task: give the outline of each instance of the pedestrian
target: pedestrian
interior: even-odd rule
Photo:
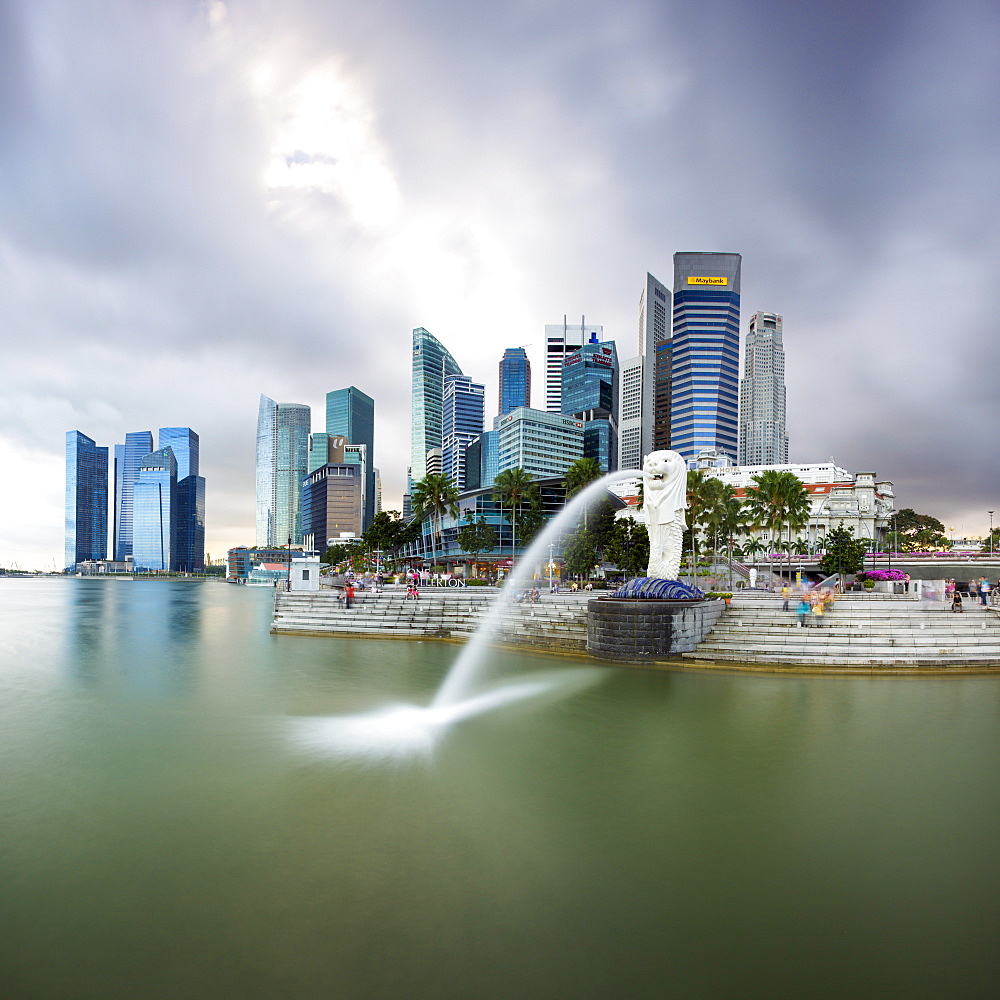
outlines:
[[[979,591],[982,603],[985,608],[988,604],[990,591],[991,591],[991,587],[987,578],[983,576],[980,581],[979,586]]]
[[[350,609],[354,599],[354,587],[352,581],[348,580],[345,587],[345,605],[346,609]]]
[[[797,607],[796,612],[798,620],[798,627],[804,627],[806,623],[807,617],[811,610],[809,602],[805,595],[803,595]]]
[[[781,593],[783,600],[783,611],[789,611],[790,588],[786,584],[782,586]]]

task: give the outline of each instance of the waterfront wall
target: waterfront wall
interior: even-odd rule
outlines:
[[[718,600],[696,602],[657,600],[631,600],[601,598],[590,601],[587,610],[587,650],[593,657],[614,662],[638,664],[678,658],[682,653],[693,652],[704,641],[726,610],[725,602]]]

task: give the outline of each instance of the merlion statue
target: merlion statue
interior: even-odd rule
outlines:
[[[648,530],[650,549],[647,577],[668,580],[678,580],[683,546],[685,523],[687,472],[685,460],[676,451],[655,451],[646,456],[643,465],[644,506],[643,511]]]

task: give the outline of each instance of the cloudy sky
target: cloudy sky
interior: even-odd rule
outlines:
[[[448,345],[465,371],[487,382],[489,417],[495,407],[497,362],[504,347],[526,345],[539,362],[543,325],[584,314],[633,354],[638,295],[647,269],[670,285],[674,250],[719,250],[743,253],[743,325],[758,308],[784,315],[792,461],[826,460],[894,480],[899,504],[936,515],[959,534],[985,532],[988,508],[1000,508],[997,381],[1000,365],[996,294],[1000,263],[997,184],[1000,177],[1000,9],[995,2],[619,1],[511,0],[488,8],[455,0],[93,0],[0,0],[0,328],[4,382],[0,400],[0,565],[61,568],[65,431],[75,428],[110,446],[130,431],[188,424],[200,433],[208,496],[208,552],[253,541],[253,451],[258,394],[311,405],[320,430],[324,392],[354,383],[377,400],[376,453],[388,507],[398,507],[408,460],[410,330],[422,324]]]

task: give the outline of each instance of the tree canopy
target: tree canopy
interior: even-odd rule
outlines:
[[[865,539],[855,539],[852,528],[845,528],[842,521],[838,526],[827,533],[824,554],[819,563],[819,568],[824,572],[830,574],[836,573],[845,574],[856,573],[864,568],[864,559],[868,544]]]
[[[441,519],[445,513],[449,513],[454,517],[458,517],[458,492],[450,477],[439,473],[429,473],[422,479],[413,484],[412,493],[413,509],[418,521],[430,515],[436,522],[436,527],[432,527],[431,535],[432,557],[433,564],[437,564],[436,549],[436,541],[441,529]]]
[[[591,483],[601,478],[603,474],[599,462],[592,458],[580,458],[570,465],[566,471],[564,478],[566,497],[567,501]]]

